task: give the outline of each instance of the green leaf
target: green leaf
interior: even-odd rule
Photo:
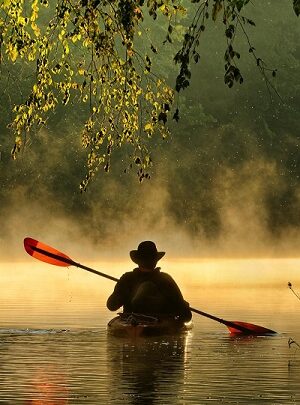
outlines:
[[[178,122],[180,117],[179,116],[179,109],[177,108],[173,116],[173,119],[177,122]]]
[[[196,52],[195,52],[193,56],[195,63],[199,63],[198,62],[200,58],[200,54]]]
[[[236,0],[235,3],[236,6],[239,12],[241,11],[241,9],[251,0]]]
[[[167,121],[167,114],[164,112],[160,112],[159,117],[158,115],[158,120],[160,121],[164,121],[163,122],[165,125]]]
[[[300,14],[300,0],[293,0],[293,8],[296,15],[299,16]]]
[[[222,2],[219,0],[215,0],[215,2],[212,9],[212,17],[213,21],[216,21],[218,13],[221,11],[223,6],[222,7]]]
[[[153,124],[151,123],[147,123],[144,128],[146,132],[147,131],[153,131]]]

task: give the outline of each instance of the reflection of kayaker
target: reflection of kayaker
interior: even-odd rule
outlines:
[[[139,339],[131,340],[116,338],[108,334],[106,346],[107,352],[107,367],[106,371],[109,383],[106,394],[107,398],[106,403],[113,404],[148,405],[155,405],[159,404],[166,405],[183,403],[186,396],[187,369],[189,368],[191,351],[191,343],[192,335],[185,333],[183,334],[171,335],[160,337],[147,337],[147,339]]]
[[[189,305],[184,299],[180,290],[176,283],[170,275],[160,271],[160,267],[156,267],[157,263],[165,254],[165,252],[158,252],[155,244],[151,241],[145,241],[140,243],[137,250],[131,250],[130,255],[131,259],[139,266],[132,271],[125,273],[117,283],[113,292],[107,301],[107,306],[109,310],[114,311],[123,306],[123,312],[127,314],[135,313],[142,314],[162,320],[176,320],[178,325],[191,320],[192,316]]]

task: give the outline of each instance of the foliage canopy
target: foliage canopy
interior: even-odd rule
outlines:
[[[52,2],[45,0],[3,0],[0,5],[0,26],[1,64],[26,64],[33,73],[28,93],[20,103],[16,103],[13,109],[14,114],[10,127],[15,135],[15,144],[12,150],[12,157],[16,158],[17,154],[27,142],[28,134],[46,123],[50,113],[60,105],[66,105],[72,102],[82,103],[86,118],[81,131],[82,145],[88,149],[87,174],[80,187],[85,190],[90,180],[101,166],[108,172],[112,153],[115,148],[127,145],[131,147],[131,163],[136,165],[140,181],[149,176],[147,170],[151,160],[147,144],[149,139],[157,133],[163,137],[168,135],[167,123],[174,100],[174,91],[162,77],[158,77],[153,69],[153,59],[159,50],[147,38],[147,33],[144,27],[150,17],[154,20],[163,19],[167,22],[165,42],[171,42],[175,23],[183,14],[192,14],[191,24],[186,28],[180,48],[173,59],[180,66],[174,90],[178,92],[190,85],[191,72],[190,63],[199,61],[198,46],[208,20],[222,21],[227,42],[225,53],[225,82],[230,88],[235,82],[242,83],[243,78],[237,64],[240,54],[233,48],[238,29],[246,36],[252,54],[258,67],[268,82],[267,74],[275,75],[277,71],[268,68],[256,54],[246,31],[247,25],[255,25],[254,21],[244,17],[242,13],[249,0],[191,0],[183,3],[179,0],[84,0],[59,0]],[[300,11],[300,0],[293,0],[294,11],[298,16]],[[179,111],[177,107],[172,117],[179,120]],[[143,52],[138,46],[143,39]]]

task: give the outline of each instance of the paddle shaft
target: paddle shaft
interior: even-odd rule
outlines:
[[[204,312],[194,308],[189,307],[191,311],[208,318],[216,321],[225,325],[229,327],[233,327],[233,328],[241,330],[242,332],[249,333],[249,329],[245,328],[242,326],[230,321],[225,320]]]
[[[90,272],[101,276],[116,282],[120,280],[114,277],[101,272],[97,271],[86,266],[82,265],[79,263],[73,262],[72,264],[78,267],[88,271]]]

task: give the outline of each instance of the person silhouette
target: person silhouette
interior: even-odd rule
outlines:
[[[169,274],[162,272],[160,268],[156,267],[157,263],[165,254],[165,252],[158,252],[155,243],[151,241],[144,241],[139,244],[137,250],[130,251],[130,256],[133,262],[139,265],[133,270],[122,275],[120,279],[115,286],[114,290],[107,300],[107,308],[112,311],[116,311],[123,306],[123,313],[135,313],[159,317],[171,317],[186,322],[191,321],[192,315],[188,302],[185,301],[177,284]]]

